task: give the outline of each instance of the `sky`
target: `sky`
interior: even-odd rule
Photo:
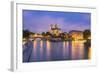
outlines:
[[[80,12],[82,13],[78,12],[65,12],[51,11],[47,11],[31,10],[23,10],[23,30],[28,30],[32,32],[37,33],[48,32],[46,31],[50,30],[50,25],[53,24],[58,24],[58,27],[61,28],[62,31],[64,32],[68,32],[72,30],[76,30],[83,31],[87,29],[90,29],[91,27],[91,13],[86,13]]]

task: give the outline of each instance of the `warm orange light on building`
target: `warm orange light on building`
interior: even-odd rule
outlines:
[[[83,35],[82,31],[74,31],[74,30],[69,33],[69,35],[73,38],[71,39],[78,40],[83,39]]]

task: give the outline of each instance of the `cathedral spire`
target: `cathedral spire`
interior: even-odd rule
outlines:
[[[50,27],[51,30],[53,28],[53,24],[51,24]]]
[[[58,28],[57,24],[55,24],[55,28]]]

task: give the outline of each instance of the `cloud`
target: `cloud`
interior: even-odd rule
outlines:
[[[53,18],[49,16],[43,16],[39,18],[38,17],[36,18],[37,17],[30,19],[32,20],[25,21],[24,28],[25,29],[30,29],[30,31],[41,32],[49,31],[47,30],[50,29],[50,24],[59,24],[60,28],[62,23],[62,26],[64,23],[65,25],[64,20],[63,18]]]
[[[25,16],[24,14],[23,16],[23,25],[24,29],[27,29],[33,32],[35,32],[39,33],[48,31],[50,28],[50,24],[58,24],[58,25],[63,31],[67,32],[71,30],[82,30],[82,31],[86,29],[90,29],[90,23],[89,25],[90,19],[90,15],[87,14],[85,15],[86,14],[82,15],[82,20],[81,21],[77,21],[65,20],[68,19],[66,15],[66,17],[64,16],[57,16],[57,17],[52,15],[46,14],[45,13],[40,15],[35,15],[37,14],[33,12],[35,11],[31,12],[33,11],[29,12],[24,13],[26,12],[23,13],[26,14]],[[72,17],[74,19],[77,17]]]

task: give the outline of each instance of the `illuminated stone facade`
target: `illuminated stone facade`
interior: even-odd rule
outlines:
[[[53,24],[49,25],[51,26],[49,31],[52,35],[59,36],[61,32],[62,34],[62,31],[61,30],[56,23],[54,26]]]
[[[83,39],[83,32],[81,31],[73,30],[69,32],[70,37],[75,40],[79,40]]]

